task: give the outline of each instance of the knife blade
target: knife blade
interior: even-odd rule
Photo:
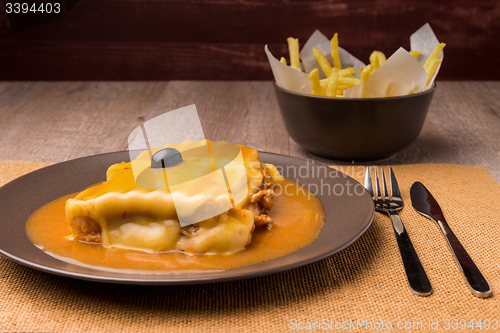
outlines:
[[[410,189],[410,194],[412,205],[419,213],[433,220],[437,223],[445,237],[450,248],[460,268],[468,283],[469,288],[473,295],[477,297],[484,298],[491,296],[492,291],[490,286],[487,281],[461,244],[449,226],[445,219],[442,211],[439,205],[432,195],[421,182],[415,182]]]

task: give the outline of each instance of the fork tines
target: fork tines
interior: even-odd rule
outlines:
[[[378,172],[378,168],[375,167],[375,182],[376,196],[374,196],[370,167],[368,167],[365,176],[365,183],[364,185],[367,190],[374,199],[385,200],[402,200],[401,193],[394,173],[392,167],[389,167],[390,178],[390,182],[391,194],[388,193],[388,189],[386,183],[385,173],[383,167],[381,167],[382,181],[382,192],[380,186]]]

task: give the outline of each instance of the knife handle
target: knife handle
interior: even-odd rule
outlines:
[[[397,212],[390,212],[390,216],[392,221],[395,234],[400,253],[409,284],[414,294],[421,296],[429,296],[432,292],[432,287],[409,237],[400,217]]]
[[[437,222],[446,238],[447,242],[467,281],[472,294],[477,297],[484,298],[491,296],[492,291],[490,286],[487,281],[459,241],[443,217],[443,221],[439,220]]]

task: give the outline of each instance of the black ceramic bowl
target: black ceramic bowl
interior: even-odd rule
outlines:
[[[331,159],[342,160],[366,161],[387,158],[411,144],[418,136],[424,124],[436,86],[424,92],[402,96],[382,98],[337,98],[316,96],[294,92],[282,88],[273,83],[284,123],[290,137],[304,149],[316,155]]]

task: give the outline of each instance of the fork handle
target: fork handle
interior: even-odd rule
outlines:
[[[404,267],[410,287],[414,294],[421,296],[429,296],[432,292],[432,287],[424,269],[419,259],[401,219],[397,212],[389,212],[392,221],[394,230]]]

